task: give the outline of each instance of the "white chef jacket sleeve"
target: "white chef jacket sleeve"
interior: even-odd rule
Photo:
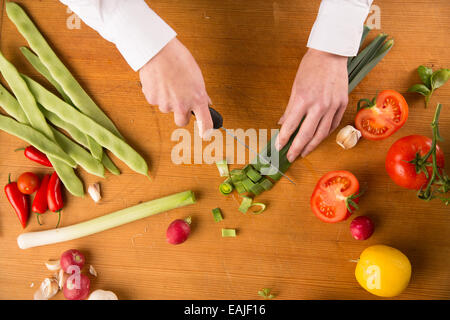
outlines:
[[[171,40],[176,36],[175,31],[168,25],[153,11],[148,6],[144,0],[60,0],[81,18],[85,23],[98,32],[104,38],[114,43],[124,58],[134,71],[138,70],[154,56]]]
[[[369,13],[373,0],[322,0],[317,17],[310,34],[307,46],[311,48],[343,56],[355,56],[358,51],[363,29],[363,24]]]

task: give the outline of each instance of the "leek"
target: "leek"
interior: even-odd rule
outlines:
[[[266,205],[262,203],[252,203],[251,207],[256,206],[258,206],[262,209],[256,211],[252,211],[253,214],[259,214],[265,211],[266,207]]]
[[[246,169],[246,174],[249,179],[256,183],[257,182],[262,178],[261,174],[251,166],[248,166],[247,171]]]
[[[238,182],[234,182],[233,184],[236,190],[239,194],[246,192],[246,190],[242,182],[240,181],[236,181]]]
[[[259,184],[263,189],[267,191],[271,189],[273,187],[273,183],[268,179],[267,178],[263,178],[259,183]]]
[[[44,231],[24,233],[18,236],[17,241],[19,248],[23,249],[57,243],[76,239],[90,235],[113,228],[166,211],[195,203],[195,197],[193,191],[186,191],[143,203],[127,208],[90,220],[70,226]]]
[[[222,237],[236,237],[236,229],[224,229],[223,227],[222,232]]]
[[[223,220],[223,217],[220,209],[218,208],[216,208],[212,210],[214,220],[216,221],[214,222],[219,222]]]
[[[232,184],[231,179],[228,179],[221,183],[219,187],[219,191],[223,194],[226,195],[230,194],[233,190],[234,189]]]
[[[239,211],[243,213],[246,213],[251,206],[252,204],[252,199],[250,197],[244,196],[243,195],[243,199],[239,208]]]
[[[228,167],[227,160],[216,161],[216,165],[219,171],[220,176],[224,177],[228,177],[229,176],[229,172]]]

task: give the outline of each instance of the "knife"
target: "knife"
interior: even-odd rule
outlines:
[[[255,155],[265,163],[269,164],[271,168],[273,168],[290,182],[295,185],[296,185],[296,183],[272,164],[267,162],[267,160],[263,158],[255,151],[251,148],[244,142],[242,141],[233,134],[230,131],[223,127],[223,118],[221,114],[209,105],[209,109],[213,123],[213,128],[217,130],[217,129],[221,129],[222,130],[227,134],[232,137],[240,144],[244,146],[244,147]],[[192,110],[191,113],[195,116],[194,112]]]

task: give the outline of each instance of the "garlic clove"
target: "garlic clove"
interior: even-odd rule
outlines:
[[[53,271],[57,271],[61,268],[60,264],[60,260],[50,260],[46,262],[45,263],[45,264],[48,270]]]
[[[100,201],[101,197],[100,189],[100,185],[97,183],[93,184],[88,187],[88,192],[91,197],[96,203]]]
[[[336,137],[336,141],[338,145],[345,149],[349,149],[354,147],[358,142],[361,137],[361,132],[352,126],[350,125],[346,125],[348,126],[343,127],[338,133]]]
[[[67,280],[69,276],[69,275],[65,273],[62,269],[60,269],[58,274],[56,278],[56,281],[57,279],[59,289],[62,290],[64,286],[64,285]]]
[[[111,291],[107,291],[99,289],[92,292],[89,297],[88,300],[118,300],[118,299],[117,295],[113,292]]]
[[[97,277],[97,273],[94,267],[92,266],[94,265],[90,265],[89,269],[89,273],[94,276]]]
[[[59,290],[59,287],[57,282],[55,279],[45,278],[43,282],[41,284],[39,288],[35,293],[34,296],[34,300],[47,300],[51,298],[56,295],[56,294]]]

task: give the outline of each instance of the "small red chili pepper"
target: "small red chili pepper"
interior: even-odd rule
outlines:
[[[58,176],[56,172],[54,172],[51,176],[48,184],[47,195],[47,201],[49,210],[53,212],[57,212],[59,216],[58,219],[57,227],[59,226],[61,215],[61,211],[63,207],[63,203],[61,185],[61,181]]]
[[[26,195],[21,193],[19,190],[16,182],[11,182],[10,177],[10,173],[8,179],[8,184],[4,188],[4,190],[8,200],[14,209],[23,228],[25,228],[29,217],[29,200],[28,202],[29,197]]]
[[[47,156],[43,153],[33,146],[29,146],[24,149],[17,149],[16,151],[20,150],[24,150],[24,155],[29,159],[40,164],[48,167],[52,167],[52,165]]]
[[[41,225],[40,218],[39,220],[40,214],[44,214],[47,211],[48,207],[48,202],[47,198],[48,188],[50,177],[50,175],[45,175],[42,180],[39,188],[34,198],[32,205],[32,212],[36,213],[39,225]]]

